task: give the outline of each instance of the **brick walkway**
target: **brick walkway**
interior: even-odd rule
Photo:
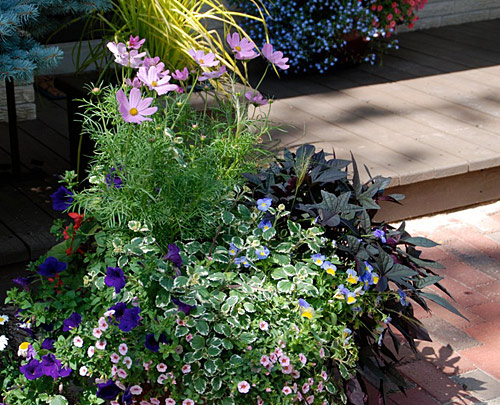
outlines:
[[[437,404],[468,404],[473,403],[500,404],[500,202],[457,212],[408,221],[407,230],[414,236],[425,236],[442,244],[437,247],[424,250],[423,257],[439,261],[447,269],[439,271],[445,278],[442,282],[456,300],[454,305],[469,321],[459,317],[437,305],[429,303],[432,313],[427,313],[415,305],[417,317],[425,324],[434,342],[418,342],[419,355],[415,356],[407,346],[402,347],[403,362],[399,369],[407,378],[410,386],[406,397],[400,392],[391,394],[389,403],[418,405]]]

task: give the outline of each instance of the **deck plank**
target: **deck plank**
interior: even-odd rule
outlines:
[[[49,99],[42,95],[38,94],[37,101],[37,115],[38,119],[44,123],[50,128],[62,135],[62,136],[67,137],[68,131],[68,123],[67,118],[66,109]]]

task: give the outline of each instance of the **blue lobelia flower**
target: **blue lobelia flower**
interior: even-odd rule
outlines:
[[[373,234],[374,236],[375,237],[380,239],[382,243],[386,243],[385,232],[382,230],[379,229],[375,230]]]
[[[64,271],[67,267],[67,263],[60,261],[54,257],[51,256],[46,258],[44,262],[38,266],[38,273],[43,276],[50,277],[54,277],[58,273]]]
[[[129,308],[125,309],[124,313],[120,320],[118,325],[119,329],[125,332],[129,332],[139,324],[140,317],[139,315],[141,311],[139,307]]]
[[[268,219],[263,219],[258,225],[258,227],[264,231],[268,230],[268,229],[272,228],[272,224],[270,220]]]
[[[34,380],[42,376],[42,372],[39,361],[35,359],[31,359],[28,363],[20,367],[20,370],[28,380]]]
[[[250,267],[250,263],[247,258],[246,256],[240,256],[242,257],[237,257],[235,260],[235,264],[238,265],[242,265],[246,268]]]
[[[82,319],[81,315],[76,312],[73,312],[70,317],[64,320],[63,321],[63,331],[66,332],[74,328],[77,328],[80,324],[82,320]]]
[[[121,392],[120,388],[111,380],[106,381],[108,382],[102,383],[97,385],[97,392],[96,394],[99,398],[107,400],[114,400]]]
[[[265,212],[268,211],[268,208],[271,207],[272,203],[272,199],[270,198],[265,198],[257,200],[257,206],[258,210]]]
[[[73,197],[73,193],[64,186],[60,186],[57,191],[50,195],[52,202],[52,209],[59,211],[63,211],[70,207],[72,202],[74,201]]]
[[[264,246],[263,246],[255,250],[255,254],[256,253],[258,259],[261,260],[267,259],[268,255],[269,257],[270,252],[268,248]]]
[[[115,287],[115,292],[117,295],[126,284],[126,278],[121,268],[117,267],[107,267],[107,271],[106,276],[104,280],[105,285],[109,287]]]
[[[158,340],[155,339],[154,334],[155,333],[151,333],[147,335],[146,336],[145,343],[145,347],[149,350],[154,352],[158,352],[159,350],[159,344],[162,343],[167,343],[167,339],[165,335],[164,334],[160,334]]]
[[[229,248],[229,255],[234,256],[238,253],[239,249],[232,243],[230,243]]]
[[[181,257],[179,253],[180,252],[180,248],[174,244],[169,244],[168,247],[168,253],[162,258],[171,262],[176,266],[179,268],[182,267],[183,262]]]

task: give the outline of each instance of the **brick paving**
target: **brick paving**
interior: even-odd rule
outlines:
[[[405,357],[398,369],[412,384],[405,394],[396,392],[390,394],[388,403],[400,405],[453,404],[470,404],[475,403],[493,405],[500,403],[500,202],[495,203],[456,212],[407,221],[407,230],[414,236],[425,236],[442,244],[436,248],[425,249],[422,257],[436,260],[447,267],[439,273],[446,278],[442,282],[456,300],[453,304],[468,320],[462,318],[430,302],[431,314],[416,308],[417,315],[427,328],[434,342],[418,342],[419,355],[414,355],[404,344],[401,355]]]

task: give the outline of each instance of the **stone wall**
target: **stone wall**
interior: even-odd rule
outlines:
[[[22,84],[15,83],[15,94],[17,118],[20,121],[36,119],[36,113],[35,96],[33,83],[20,83]],[[8,113],[6,95],[5,82],[1,81],[0,84],[0,122],[8,122]]]
[[[427,4],[418,14],[420,18],[415,25],[414,29],[424,29],[456,24],[500,18],[500,0],[429,0]]]

